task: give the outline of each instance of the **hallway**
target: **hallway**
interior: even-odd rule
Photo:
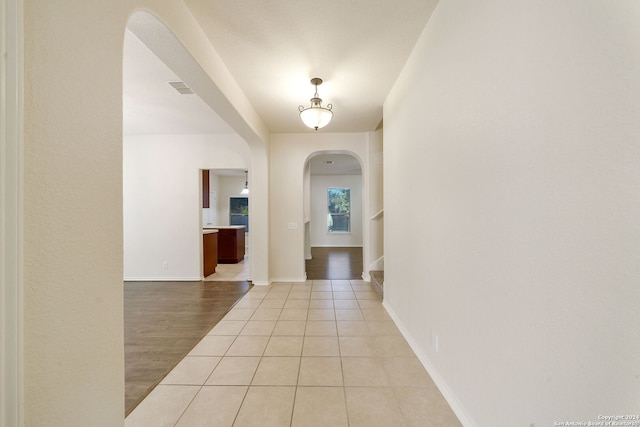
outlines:
[[[457,426],[459,422],[383,307],[379,298],[368,283],[360,280],[310,280],[303,283],[275,283],[267,287],[253,287],[125,420],[125,427],[193,426],[306,426],[367,426]]]

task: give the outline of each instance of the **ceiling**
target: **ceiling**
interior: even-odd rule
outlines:
[[[321,154],[313,157],[309,160],[310,166],[310,175],[361,175],[362,173],[361,167],[359,161],[354,156],[345,154]]]
[[[241,89],[272,133],[313,132],[302,124],[298,116],[298,105],[308,105],[315,89],[308,80],[319,76],[325,82],[317,89],[324,105],[332,103],[334,114],[332,122],[320,132],[351,132],[376,130],[382,118],[382,105],[436,5],[438,0],[327,0],[320,2],[309,0],[232,1],[224,0],[184,0]],[[179,95],[167,82],[181,80],[128,31],[125,40],[124,95],[125,133],[229,133],[231,129],[195,95]]]
[[[125,33],[123,73],[123,131],[125,135],[152,134],[196,134],[233,133],[232,129],[196,94],[182,95],[168,83],[182,80],[148,49],[130,30]]]

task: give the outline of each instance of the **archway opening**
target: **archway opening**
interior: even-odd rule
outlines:
[[[167,27],[149,13],[139,12],[132,16],[125,34],[123,56],[123,196],[125,370],[125,414],[129,413],[199,341],[252,286],[248,281],[203,282],[203,251],[205,232],[203,224],[202,170],[219,169],[248,170],[253,160],[250,146],[216,111],[214,102],[206,102],[200,91],[215,84],[201,71],[186,69],[185,64],[196,62]],[[177,59],[181,67],[174,67]]]
[[[363,210],[363,176],[361,163],[354,155],[342,152],[316,152],[310,156],[305,166],[304,175],[305,261],[306,278],[312,280],[321,279],[342,280],[361,279],[363,274],[364,225]]]

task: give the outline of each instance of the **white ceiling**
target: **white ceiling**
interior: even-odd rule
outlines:
[[[302,124],[298,116],[298,104],[308,105],[315,89],[308,81],[315,76],[325,80],[318,90],[324,104],[333,103],[334,118],[328,126],[319,132],[350,132],[375,130],[382,118],[382,106],[384,101],[436,5],[438,0],[327,0],[320,2],[309,0],[230,1],[226,0],[185,0],[236,81],[271,132],[313,132]],[[180,80],[128,31],[125,43],[124,92],[125,133],[226,133],[232,131],[195,95],[180,95],[166,82]]]
[[[124,48],[123,81],[123,134],[194,134],[233,133],[232,129],[196,94],[182,95],[168,83],[180,81],[179,77],[151,52],[134,34],[127,30],[125,35]]]
[[[210,171],[213,175],[224,176],[240,176],[244,178],[245,176],[245,170],[241,169],[211,169]]]
[[[362,173],[361,166],[358,160],[352,155],[340,154],[321,154],[313,157],[309,160],[310,164],[310,171],[311,175],[361,175]]]

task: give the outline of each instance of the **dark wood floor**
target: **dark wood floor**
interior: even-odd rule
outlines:
[[[311,247],[312,260],[306,260],[306,267],[307,279],[312,280],[330,279],[335,280],[361,279],[363,271],[363,256],[361,247]]]
[[[125,413],[129,414],[145,396],[149,393],[252,286],[249,282],[124,282],[125,391]]]

